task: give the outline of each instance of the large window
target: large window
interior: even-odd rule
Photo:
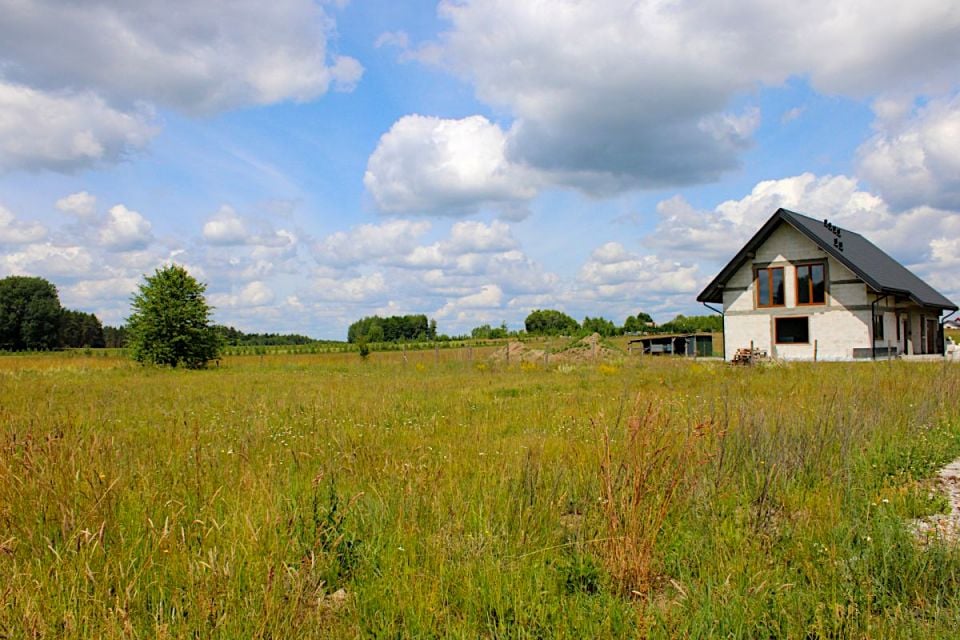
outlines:
[[[773,268],[761,268],[756,270],[757,292],[757,307],[782,306],[785,304],[784,281],[783,267],[775,267]]]
[[[775,341],[779,344],[809,344],[809,321],[808,317],[775,318]]]
[[[796,267],[797,282],[797,305],[820,304],[825,303],[825,272],[823,263],[816,263],[812,264],[802,265]]]

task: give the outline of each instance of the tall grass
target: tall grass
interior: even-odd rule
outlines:
[[[937,467],[960,455],[960,369],[935,363],[818,364],[736,370],[715,362],[638,358],[620,363],[525,367],[488,361],[476,350],[372,354],[365,363],[354,353],[230,356],[216,369],[196,372],[143,369],[116,358],[39,356],[0,358],[0,637],[465,637],[951,637],[960,611],[960,555],[949,544],[916,545],[905,523],[944,506],[929,494]],[[623,410],[624,398],[640,398],[634,411]]]
[[[651,401],[644,404],[642,396],[637,397],[633,414],[626,420],[626,433],[621,447],[612,446],[609,425],[603,424],[598,430],[599,450],[600,501],[604,536],[600,541],[601,557],[612,581],[622,595],[646,599],[649,595],[652,574],[656,571],[656,543],[679,492],[691,490],[702,475],[701,467],[710,457],[699,441],[710,433],[710,421],[686,425],[669,411]]]

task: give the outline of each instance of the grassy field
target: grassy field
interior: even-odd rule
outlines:
[[[908,520],[946,509],[946,501],[930,491],[937,468],[960,455],[960,366],[936,363],[799,364],[738,369],[715,361],[647,358],[549,367],[488,362],[484,349],[372,354],[365,363],[355,353],[232,356],[206,372],[143,369],[115,356],[13,356],[0,359],[0,638],[180,637],[249,638],[455,637],[468,638],[735,637],[954,637],[960,615],[960,551],[936,541],[916,543]]]

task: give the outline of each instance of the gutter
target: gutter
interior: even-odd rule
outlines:
[[[712,311],[720,315],[721,315],[721,334],[723,342],[723,358],[726,362],[726,349],[727,345],[725,335],[725,314],[723,310],[719,310],[711,306],[706,302],[702,302],[703,306]],[[695,347],[696,350],[696,344]]]

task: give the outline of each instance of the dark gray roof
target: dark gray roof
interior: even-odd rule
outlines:
[[[850,270],[876,292],[906,297],[921,305],[956,311],[958,307],[902,265],[859,234],[843,229],[838,229],[839,235],[825,225],[825,221],[817,220],[801,214],[780,208],[776,212],[700,294],[696,300],[703,302],[722,303],[723,285],[773,232],[782,223],[789,224]]]

